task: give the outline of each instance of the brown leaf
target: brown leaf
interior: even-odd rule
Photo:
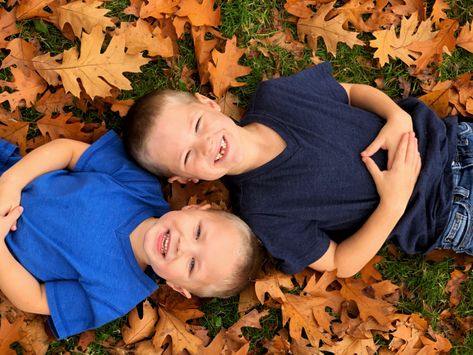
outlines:
[[[136,355],[154,355],[159,354],[158,350],[155,348],[151,340],[146,340],[135,344],[134,353]]]
[[[210,39],[206,39],[206,36],[208,28],[205,26],[197,27],[193,26],[191,31],[194,43],[195,52],[195,56],[196,56],[201,85],[208,83],[210,74],[208,69],[209,67],[209,62],[211,59],[211,53],[214,49],[218,42],[218,38]]]
[[[155,325],[158,320],[158,313],[156,309],[152,307],[149,301],[145,300],[142,304],[143,305],[142,318],[139,317],[137,308],[135,307],[128,315],[128,322],[129,326],[125,324],[121,329],[124,342],[127,344],[131,344],[139,341],[152,335],[155,329]]]
[[[372,0],[349,0],[340,7],[336,8],[331,12],[330,16],[336,16],[339,14],[343,14],[345,18],[345,22],[343,27],[346,31],[350,28],[349,26],[350,22],[354,27],[356,31],[363,32],[370,32],[370,27],[366,25],[363,19],[365,16],[372,13],[375,7],[375,6]]]
[[[446,291],[450,293],[449,301],[451,306],[455,306],[459,304],[461,300],[462,296],[460,290],[462,283],[468,280],[468,276],[459,270],[456,269],[451,272],[451,277],[447,283],[446,287]]]
[[[264,302],[266,293],[269,293],[270,297],[284,301],[286,301],[286,298],[284,294],[281,290],[281,287],[292,289],[294,286],[289,275],[284,274],[281,272],[273,270],[263,276],[263,278],[258,278],[255,283],[255,290],[257,297],[262,305]]]
[[[308,18],[312,16],[314,12],[307,6],[312,6],[317,4],[318,2],[319,1],[311,0],[287,0],[284,5],[284,9],[289,13],[297,17],[304,18]]]
[[[222,97],[225,92],[231,87],[237,87],[245,85],[244,83],[236,81],[236,78],[247,75],[251,72],[251,68],[237,64],[240,58],[244,54],[245,50],[237,47],[236,44],[236,36],[233,36],[231,40],[227,40],[224,53],[218,52],[216,49],[212,50],[212,62],[208,62],[208,70],[210,74],[210,81],[212,85],[213,92],[217,98]]]
[[[192,354],[198,354],[203,344],[202,340],[186,330],[186,324],[161,308],[159,308],[159,320],[156,329],[156,333],[153,338],[153,344],[158,350],[164,342],[166,337],[170,336],[172,340],[172,354],[178,354],[186,349]]]
[[[149,1],[143,6],[141,6],[139,17],[142,18],[152,17],[156,19],[160,19],[164,17],[164,14],[174,14],[180,1],[178,0],[161,0],[159,1]]]
[[[125,39],[120,36],[113,36],[105,52],[101,54],[101,47],[104,40],[104,36],[100,26],[95,26],[90,34],[82,33],[80,54],[75,47],[64,52],[62,64],[51,69],[60,75],[66,92],[71,92],[75,97],[80,97],[80,87],[78,81],[79,79],[86,92],[92,99],[97,96],[104,97],[110,96],[113,87],[124,90],[128,90],[132,88],[130,82],[123,74],[123,72],[139,72],[141,66],[147,63],[149,59],[143,58],[140,54],[130,55],[125,53]]]
[[[0,115],[0,138],[4,139],[16,145],[20,148],[20,152],[23,156],[26,152],[26,138],[29,126],[29,123],[16,120],[9,114],[7,115]]]
[[[18,341],[21,345],[24,352],[28,352],[32,353],[36,355],[44,355],[47,351],[50,343],[53,339],[49,337],[45,330],[43,318],[40,316],[36,316],[30,321],[24,322],[22,328],[22,338]]]
[[[10,348],[10,344],[21,339],[22,338],[21,329],[24,321],[21,317],[16,319],[16,321],[12,324],[7,321],[5,317],[0,317],[0,354],[5,355],[15,355],[17,352]]]
[[[254,308],[252,311],[242,317],[234,324],[228,329],[226,334],[229,339],[233,341],[242,345],[247,342],[242,333],[242,327],[249,327],[261,329],[260,319],[264,317],[269,314],[269,310],[264,310],[260,312]]]
[[[450,111],[449,103],[450,99],[450,88],[445,88],[447,89],[433,91],[418,98],[423,102],[436,112],[439,118],[447,117]]]
[[[297,31],[299,36],[299,40],[303,40],[307,37],[307,42],[310,48],[315,51],[317,48],[317,39],[322,36],[328,52],[336,56],[337,46],[338,42],[343,42],[351,48],[355,45],[363,45],[364,43],[357,38],[357,33],[355,32],[344,30],[343,25],[346,20],[345,16],[342,14],[336,16],[328,20],[325,20],[326,16],[333,8],[335,1],[330,2],[332,3],[321,5],[320,7],[314,15],[306,19],[301,18],[297,24]]]
[[[255,286],[254,283],[249,283],[247,287],[240,293],[239,297],[238,312],[240,315],[260,304],[260,302],[257,297],[255,290]]]
[[[221,112],[235,120],[238,121],[240,120],[244,113],[244,110],[240,107],[238,105],[238,98],[234,95],[231,93],[227,91],[217,102],[221,108]]]
[[[5,58],[2,62],[1,68],[6,68],[15,65],[17,69],[23,71],[26,76],[30,76],[31,72],[35,70],[32,60],[38,51],[38,49],[35,45],[24,40],[20,38],[15,38],[7,43],[6,49],[10,51],[9,55]]]
[[[43,9],[50,4],[55,0],[29,0],[27,1],[21,1],[16,10],[16,14],[17,20],[23,20],[30,19],[36,17],[45,18],[49,17],[50,14]]]
[[[383,256],[375,255],[362,269],[360,272],[362,281],[366,283],[366,284],[370,284],[374,282],[382,280],[382,276],[379,271],[375,268],[375,265],[382,261],[385,258],[381,257]]]
[[[213,26],[215,27],[220,25],[220,8],[218,5],[214,10],[215,0],[182,0],[179,4],[179,9],[175,14],[182,17],[187,16],[193,26]]]
[[[48,90],[44,93],[42,97],[37,101],[35,105],[35,109],[40,112],[47,114],[51,114],[57,112],[64,112],[64,106],[71,106],[73,103],[73,97],[69,93],[65,93],[64,88],[59,88],[56,92],[52,93]]]
[[[437,24],[442,20],[447,19],[447,14],[444,12],[450,9],[449,3],[448,5],[444,0],[436,0],[432,8],[431,18],[434,23]]]
[[[42,78],[34,72],[30,72],[29,75],[25,75],[25,73],[19,69],[11,66],[10,70],[14,78],[13,82],[0,81],[0,86],[6,86],[16,90],[12,93],[5,91],[0,94],[0,103],[3,102],[8,101],[10,106],[10,110],[14,110],[19,106],[31,107],[36,101],[37,96],[41,94],[46,90],[47,86]]]
[[[323,345],[319,350],[328,351],[338,355],[350,355],[354,354],[361,355],[371,355],[375,353],[378,347],[374,342],[373,338],[363,339],[359,339],[354,337],[347,335],[340,341],[331,346],[327,345]]]
[[[473,53],[473,28],[470,23],[468,23],[461,27],[461,30],[459,35],[458,35],[456,43],[459,46]]]
[[[19,32],[18,28],[16,26],[16,16],[15,9],[9,12],[5,8],[0,8],[0,47],[5,48],[8,42],[4,39]],[[2,65],[3,68],[3,62]]]

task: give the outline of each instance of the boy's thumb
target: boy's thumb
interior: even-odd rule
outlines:
[[[21,215],[24,209],[22,206],[18,206],[14,208],[8,213],[8,217],[10,217],[15,220]]]
[[[380,139],[375,139],[375,140],[371,142],[372,143],[361,152],[361,156],[367,157],[365,156],[371,156],[377,152],[381,147],[382,143]]]
[[[373,159],[369,157],[365,156],[363,157],[362,158],[363,163],[364,162],[367,169],[375,181],[376,182],[378,178],[382,173],[381,171]]]

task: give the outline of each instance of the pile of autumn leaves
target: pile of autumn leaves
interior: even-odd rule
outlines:
[[[372,47],[375,65],[383,66],[392,58],[398,58],[408,66],[412,76],[418,78],[426,94],[422,98],[442,116],[458,113],[473,115],[473,84],[469,73],[450,81],[438,82],[437,65],[458,46],[473,53],[473,31],[470,23],[459,24],[457,20],[447,17],[448,5],[442,0],[436,0],[429,15],[424,2],[408,0],[350,0],[339,6],[324,0],[287,0],[283,9],[275,10],[271,33],[250,41],[248,49],[238,48],[236,38],[225,39],[218,30],[221,20],[220,9],[213,0],[131,0],[124,13],[137,19],[129,23],[108,17],[102,1],[30,0],[0,0],[0,46],[5,55],[0,68],[9,73],[9,80],[0,80],[0,137],[17,144],[23,153],[59,136],[91,142],[107,131],[103,124],[85,123],[71,113],[71,105],[85,112],[115,111],[123,117],[132,101],[118,99],[122,90],[131,90],[132,86],[123,72],[140,72],[142,65],[164,57],[172,72],[179,53],[177,40],[189,32],[193,42],[197,66],[180,68],[180,80],[191,89],[198,73],[199,85],[207,85],[226,113],[237,120],[242,114],[228,88],[245,85],[237,79],[250,73],[251,68],[238,64],[243,54],[271,56],[271,47],[282,47],[299,59],[306,45],[315,52],[320,37],[328,52],[336,56],[338,42],[351,46],[360,45]],[[321,275],[307,271],[293,278],[268,269],[256,283],[240,295],[240,320],[230,328],[221,331],[212,341],[194,319],[202,317],[199,300],[185,301],[163,287],[152,298],[157,307],[146,301],[142,318],[135,309],[129,314],[129,324],[122,329],[123,340],[108,339],[99,343],[112,353],[130,349],[136,354],[160,352],[165,347],[167,353],[180,354],[184,348],[195,354],[247,353],[250,345],[240,331],[245,326],[260,327],[259,320],[268,313],[267,308],[281,308],[284,326],[274,338],[262,344],[271,354],[282,353],[307,354],[326,349],[337,354],[408,353],[432,354],[449,351],[451,344],[447,339],[433,332],[426,321],[416,315],[404,315],[396,312],[395,305],[400,292],[397,286],[384,281],[370,263],[363,271],[360,279],[336,279],[332,272]],[[5,300],[0,304],[0,354],[13,353],[8,345],[18,340],[24,350],[44,354],[51,339],[45,332],[41,318],[19,312]],[[25,20],[44,21],[57,27],[67,39],[81,43],[58,54],[47,53],[34,38],[26,41],[21,34],[22,24]],[[225,209],[228,196],[218,183],[207,183],[185,189],[173,184],[173,206],[206,200]],[[462,263],[465,273],[457,269],[449,285],[452,307],[458,302],[458,288],[472,264],[471,259]],[[32,107],[41,115],[33,124],[22,119],[21,109]],[[85,332],[79,338],[77,349],[85,349],[95,338],[94,332]],[[357,37],[361,32],[372,32],[374,39],[365,43]],[[282,23],[295,23],[297,38]],[[27,138],[30,128],[37,128],[38,136]],[[463,320],[461,326],[468,330],[473,320]],[[409,82],[401,82],[407,96],[410,91]],[[383,347],[373,340],[374,335],[383,338]],[[454,311],[446,310],[444,317],[454,317]],[[281,291],[300,289],[298,294]],[[314,53],[312,60],[317,64],[320,60]],[[376,84],[382,88],[382,78]]]

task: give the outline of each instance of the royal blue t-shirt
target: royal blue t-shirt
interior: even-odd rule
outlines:
[[[224,178],[230,189],[234,209],[251,227],[271,254],[282,261],[281,268],[288,273],[295,273],[319,259],[327,251],[330,240],[341,242],[359,229],[379,204],[379,197],[373,180],[359,155],[374,139],[386,121],[370,112],[349,105],[346,90],[332,77],[331,64],[324,63],[291,76],[263,82],[257,88],[241,125],[257,122],[271,128],[279,134],[288,146],[281,154],[263,166],[243,174]],[[452,191],[450,166],[456,142],[456,119],[440,120],[427,106],[412,97],[399,103],[412,117],[422,159],[422,170],[406,212],[389,237],[408,253],[424,253],[436,246],[437,238],[445,226],[449,211]],[[373,157],[381,169],[386,168],[387,154],[381,150]]]
[[[124,315],[157,288],[157,284],[140,269],[132,250],[129,235],[143,221],[150,217],[159,217],[170,209],[163,197],[158,179],[136,165],[127,158],[121,140],[114,132],[110,131],[87,149],[78,161],[73,171],[61,170],[42,175],[24,188],[21,201],[24,211],[17,223],[17,231],[8,234],[6,241],[11,252],[22,265],[41,282],[45,283],[48,303],[51,312],[50,323],[56,336],[62,338],[102,325]],[[1,140],[0,149],[0,172],[6,170],[18,157],[11,144]]]

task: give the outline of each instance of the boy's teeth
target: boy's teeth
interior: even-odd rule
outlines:
[[[220,149],[217,155],[214,160],[215,162],[219,160],[224,156],[227,145],[223,137],[222,136],[221,142]]]
[[[163,239],[162,246],[162,254],[164,257],[167,253],[169,245],[169,241],[170,237],[169,232],[167,232]]]

